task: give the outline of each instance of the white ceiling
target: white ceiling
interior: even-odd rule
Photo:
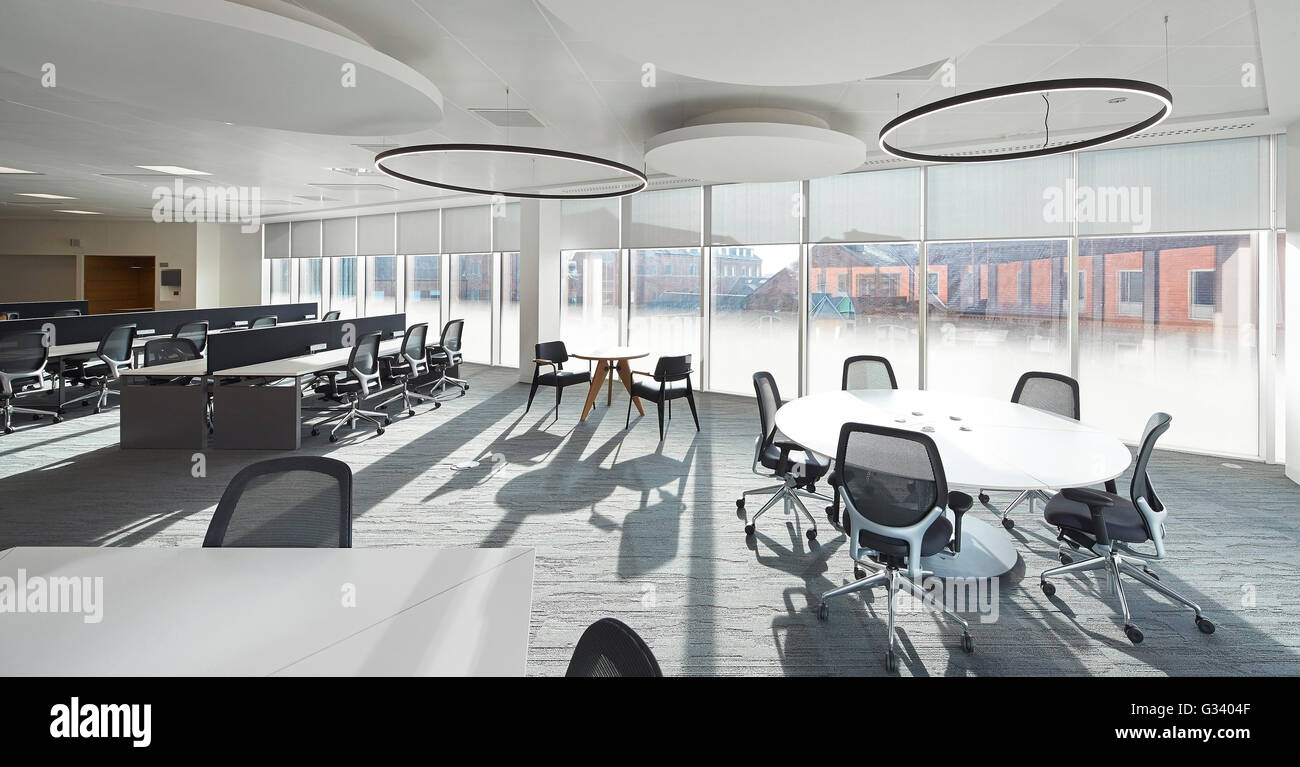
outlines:
[[[152,188],[171,179],[139,170],[136,165],[175,165],[211,172],[202,183],[261,187],[267,216],[308,215],[429,200],[459,204],[465,200],[386,177],[360,178],[328,169],[370,166],[375,150],[356,145],[430,143],[444,141],[526,144],[593,154],[643,168],[645,140],[705,113],[732,108],[763,107],[801,110],[823,118],[830,128],[857,136],[873,149],[880,126],[902,111],[955,93],[938,81],[869,80],[826,85],[771,87],[724,84],[681,76],[659,68],[655,87],[642,87],[642,61],[620,54],[617,40],[594,40],[573,31],[532,0],[295,0],[296,5],[346,27],[374,47],[427,77],[444,96],[444,118],[434,127],[408,135],[325,136],[225,124],[41,87],[38,72],[0,71],[0,165],[37,171],[37,176],[0,175],[0,216],[51,217],[53,208],[88,209],[119,217],[149,217]],[[1259,30],[1253,0],[1063,0],[1040,17],[991,42],[951,53],[959,92],[1031,79],[1086,76],[1138,78],[1165,84],[1164,14],[1169,14],[1169,86],[1175,101],[1174,118],[1160,126],[1161,131],[1235,125],[1212,136],[1276,133],[1300,114],[1271,114],[1269,92],[1279,92],[1262,65]],[[926,142],[969,142],[1002,136],[1009,118],[987,113],[926,128]],[[508,107],[530,109],[544,127],[503,129],[469,110]],[[925,29],[898,29],[883,21],[862,35],[925,35]],[[16,194],[35,192],[78,197],[52,206]],[[1257,87],[1242,87],[1242,66],[1257,67]],[[716,42],[719,57],[746,40],[723,37]],[[1016,120],[1041,113],[1042,103],[1029,100]],[[383,185],[366,191],[317,186],[354,183]],[[867,154],[867,168],[887,163],[874,149]],[[1192,140],[1208,136],[1191,132],[1157,140]],[[1114,110],[1125,118],[1141,106],[1130,103]],[[1105,121],[1107,113],[1090,107],[1081,111]],[[1273,71],[1286,79],[1299,69]]]

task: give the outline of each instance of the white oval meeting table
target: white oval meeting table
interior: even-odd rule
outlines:
[[[865,423],[927,433],[937,444],[949,489],[996,490],[1056,489],[1100,484],[1121,475],[1132,461],[1128,448],[1115,436],[1077,421],[1004,400],[958,393],[919,390],[860,390],[812,394],[787,403],[777,411],[776,424],[782,433],[812,452],[834,459],[841,428],[845,423]],[[924,568],[941,577],[996,577],[1013,569],[1019,555],[1005,532],[967,513],[964,517],[960,553],[945,552],[925,558]]]

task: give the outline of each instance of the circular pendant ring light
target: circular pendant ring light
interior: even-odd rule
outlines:
[[[545,148],[510,145],[467,143],[446,143],[407,146],[387,150],[375,156],[375,167],[389,176],[414,183],[458,192],[521,198],[571,200],[621,197],[634,194],[646,188],[648,179],[645,173],[630,166],[600,157]],[[449,183],[397,171],[386,166],[386,162],[396,158],[423,155],[439,155],[450,157],[460,154],[485,154],[483,153],[572,162],[612,170],[626,177],[630,188],[604,192],[553,193],[522,191],[469,186]]]
[[[1113,142],[1141,132],[1161,122],[1168,117],[1172,109],[1172,95],[1167,89],[1144,81],[1110,78],[1072,78],[1027,82],[985,89],[940,100],[905,113],[886,124],[879,133],[879,147],[888,154],[905,159],[936,163],[971,163],[1033,158],[1065,153]],[[973,155],[932,154],[901,149],[888,143],[889,136],[903,127],[935,114],[964,106],[1020,95],[1070,91],[1097,91],[1150,97],[1160,104],[1159,110],[1149,117],[1121,129],[1088,139],[1030,150]]]

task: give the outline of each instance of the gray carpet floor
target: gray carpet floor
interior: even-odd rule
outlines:
[[[528,673],[561,675],[582,629],[600,616],[617,616],[643,634],[668,674],[741,675],[884,675],[884,597],[836,599],[827,622],[816,619],[817,594],[853,579],[844,539],[823,523],[819,543],[805,540],[802,521],[775,510],[761,520],[756,538],[747,542],[734,501],[741,490],[766,484],[748,472],[758,417],[752,398],[700,394],[701,432],[695,433],[685,406],[675,409],[666,440],[660,443],[653,413],[624,430],[626,400],[618,395],[580,424],[581,395],[571,389],[554,423],[545,389],[530,413],[523,413],[527,390],[509,370],[466,365],[471,391],[397,420],[381,437],[363,429],[335,444],[304,435],[304,453],[332,455],[349,463],[355,472],[354,546],[529,546],[537,548]],[[996,621],[971,616],[976,649],[970,656],[959,650],[959,633],[923,610],[899,615],[900,673],[907,675],[1287,675],[1300,674],[1300,571],[1300,491],[1277,466],[1160,451],[1153,459],[1152,479],[1170,512],[1167,561],[1155,567],[1163,581],[1199,602],[1219,630],[1209,637],[1195,630],[1191,613],[1132,583],[1126,593],[1147,641],[1130,645],[1104,581],[1091,576],[1061,578],[1053,600],[1038,590],[1037,573],[1056,564],[1054,533],[1022,510],[1012,533],[1022,562],[999,582]],[[189,451],[121,451],[115,409],[96,416],[84,411],[58,425],[18,420],[19,432],[0,437],[0,548],[23,545],[198,546],[223,488],[235,471],[273,453],[208,450],[205,477],[194,478]],[[994,506],[1010,494],[994,494]]]

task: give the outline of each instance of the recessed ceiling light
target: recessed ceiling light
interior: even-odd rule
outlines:
[[[56,212],[86,215],[101,215],[101,213],[97,212],[83,210],[71,209],[63,209],[54,211]]]
[[[36,174],[35,172],[31,171],[1,166],[0,167],[0,174]]]
[[[325,169],[335,172],[355,177],[365,175],[379,175],[378,172],[371,168],[361,167],[331,167]]]
[[[185,176],[207,176],[212,174],[205,172],[172,165],[164,165],[152,166],[138,165],[134,167],[165,174]]]
[[[15,193],[19,196],[56,200],[68,200],[77,199],[75,197],[43,193]]]

